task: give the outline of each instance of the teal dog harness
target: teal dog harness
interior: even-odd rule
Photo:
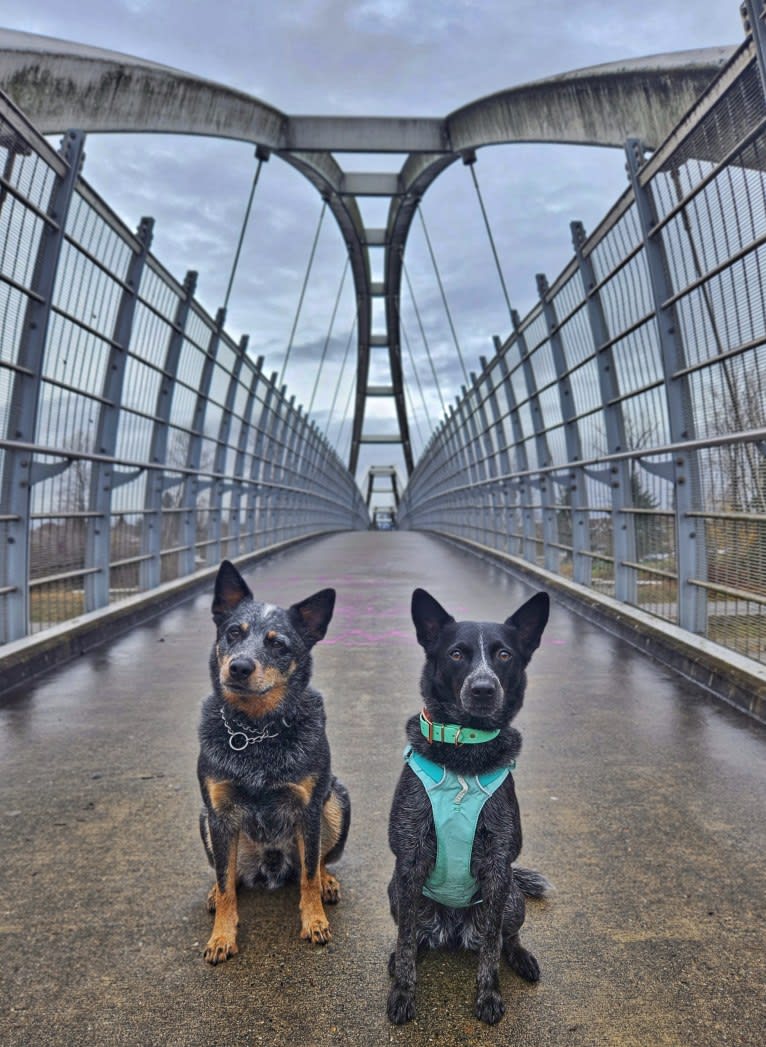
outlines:
[[[408,746],[404,753],[405,761],[420,780],[430,800],[437,839],[437,850],[435,864],[424,885],[423,894],[445,906],[456,908],[464,908],[483,900],[477,896],[479,884],[471,872],[472,847],[479,817],[485,803],[505,780],[515,764],[476,776],[465,776],[457,774],[421,755]]]

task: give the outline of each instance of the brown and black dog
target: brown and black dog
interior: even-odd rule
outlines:
[[[350,801],[345,787],[332,775],[322,696],[310,686],[312,646],[324,637],[333,612],[336,591],[327,588],[286,609],[257,601],[233,564],[223,560],[216,579],[212,613],[218,634],[209,660],[213,691],[203,703],[199,730],[200,746],[198,774],[204,805],[200,818],[201,836],[216,877],[207,905],[216,914],[213,930],[203,955],[210,964],[217,964],[237,953],[237,884],[274,886],[299,878],[301,937],[319,945],[331,939],[323,902],[337,903],[340,884],[325,866],[342,855],[350,822]]]

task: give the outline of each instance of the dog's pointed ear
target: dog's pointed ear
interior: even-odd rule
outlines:
[[[454,621],[453,617],[425,590],[418,588],[412,593],[411,612],[419,644],[427,651],[431,649],[438,639],[439,634],[444,625]]]
[[[224,560],[221,564],[215,581],[214,596],[211,610],[213,619],[216,625],[220,625],[236,608],[245,599],[253,596],[243,578],[231,562]]]
[[[506,620],[505,625],[514,627],[517,631],[525,658],[529,660],[540,643],[542,634],[548,620],[550,603],[549,595],[542,591],[537,593],[526,602],[511,616]]]
[[[291,606],[288,613],[292,622],[303,636],[309,647],[324,638],[333,614],[336,592],[334,588],[326,588]]]

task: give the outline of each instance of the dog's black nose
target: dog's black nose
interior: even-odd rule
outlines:
[[[496,691],[496,686],[494,681],[489,677],[484,676],[477,678],[471,682],[470,691],[472,698],[480,700],[485,700],[494,698]]]
[[[255,664],[252,659],[244,657],[240,657],[231,661],[229,665],[229,673],[232,678],[240,680],[245,679],[251,675],[255,667]]]

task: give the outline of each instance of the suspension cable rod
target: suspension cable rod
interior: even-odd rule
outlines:
[[[354,318],[349,333],[343,358],[326,423],[325,433],[329,441],[329,432],[331,423],[345,370],[348,357],[354,333],[356,329],[357,317],[356,308],[354,312]]]
[[[402,333],[412,368],[419,391],[426,419],[431,430],[435,427],[429,411],[423,388],[418,371],[408,334],[400,316],[400,329]]]
[[[446,407],[433,361],[428,341],[417,304],[408,271],[402,258],[402,270],[404,274],[414,309],[423,342],[425,347],[428,360],[438,396],[444,413],[446,413]]]
[[[415,426],[422,449],[425,443],[420,425],[415,409],[412,393],[408,384],[404,384],[404,390],[409,406],[411,416]]]
[[[249,220],[255,192],[263,163],[270,157],[267,151],[257,148],[255,154],[258,161],[251,187],[238,242],[234,257],[223,305],[224,312],[227,309],[245,235]]]
[[[340,454],[341,441],[341,437],[350,413],[350,407],[355,384],[352,375],[352,380],[349,386],[349,390],[345,406],[338,433],[337,444],[338,453]],[[353,436],[353,431],[350,438],[350,440]]]
[[[461,351],[457,335],[441,278],[435,255],[425,222],[420,202],[417,208],[428,249],[430,255],[448,322],[463,374],[466,386],[470,385],[469,379]]]
[[[345,280],[349,265],[349,259],[346,255],[345,263],[333,310],[327,335],[324,344],[310,400],[307,411],[308,415],[312,411],[321,375],[324,365],[341,296]]]
[[[472,157],[464,161],[469,168],[481,210],[502,289],[512,326],[513,324],[512,308],[498,253],[481,192],[475,170],[475,153]]]
[[[277,384],[281,387],[283,382],[295,335],[301,310],[316,251],[323,220],[327,206],[327,201],[323,199],[323,203],[309,258],[308,264],[302,287],[294,320],[283,364]]]

